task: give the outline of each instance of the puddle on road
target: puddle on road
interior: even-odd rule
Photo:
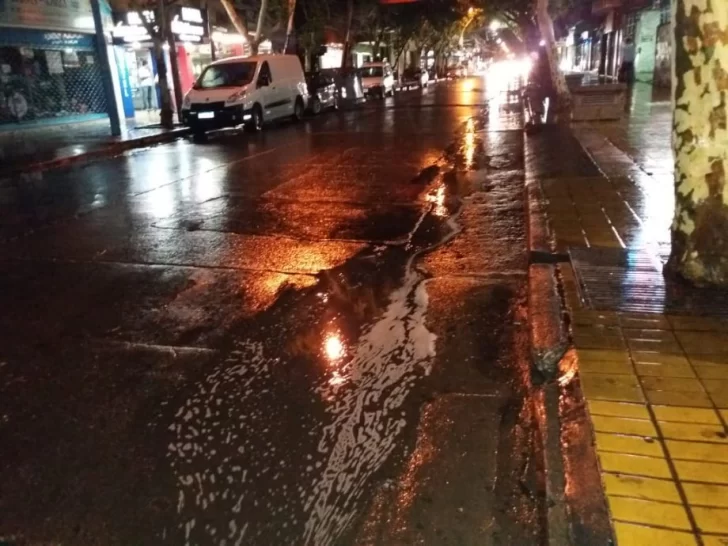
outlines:
[[[319,284],[284,298],[248,325],[244,338],[237,342],[226,360],[190,389],[180,405],[169,428],[172,438],[168,448],[168,459],[177,484],[177,528],[163,531],[170,543],[231,545],[292,543],[324,546],[338,542],[349,530],[372,490],[372,481],[397,451],[404,449],[404,434],[416,427],[420,400],[414,395],[422,385],[422,378],[429,374],[435,354],[435,336],[425,325],[428,302],[425,274],[415,266],[419,256],[457,235],[456,203],[447,193],[447,176],[429,186],[430,210],[421,218],[410,240],[405,245],[368,248],[341,267],[321,274]]]

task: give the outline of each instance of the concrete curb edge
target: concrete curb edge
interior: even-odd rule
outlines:
[[[88,163],[106,157],[118,155],[128,150],[171,141],[187,136],[191,131],[187,128],[178,128],[166,132],[112,143],[97,149],[80,154],[56,158],[29,164],[22,167],[14,167],[0,173],[0,178],[6,178],[29,172],[40,172],[69,166],[77,164]]]

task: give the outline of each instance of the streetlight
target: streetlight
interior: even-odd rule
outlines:
[[[496,19],[492,20],[489,26],[490,30],[493,32],[495,32],[504,27],[503,26],[503,25],[499,20]]]

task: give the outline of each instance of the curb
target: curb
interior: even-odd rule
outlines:
[[[535,255],[551,255],[551,244],[545,210],[539,184],[535,181],[528,181],[526,185],[529,263],[528,276],[528,311],[532,366],[532,378],[542,386],[534,389],[537,419],[543,450],[544,478],[546,501],[547,542],[549,546],[569,546],[574,544],[571,535],[567,503],[565,498],[566,480],[561,442],[561,421],[559,413],[560,387],[554,380],[558,374],[560,362],[569,344],[563,321],[563,305],[558,290],[555,264],[533,263]]]
[[[528,281],[528,315],[537,420],[543,448],[546,497],[547,542],[549,546],[614,545],[609,515],[599,473],[591,423],[578,381],[573,377],[577,370],[576,352],[571,348],[568,324],[568,313],[561,288],[559,267],[569,267],[568,256],[556,254],[554,241],[549,225],[545,200],[539,180],[527,176],[526,189],[529,262]],[[584,487],[574,487],[574,481],[579,481],[590,489],[589,500],[580,498],[584,493]],[[524,134],[524,150],[529,145]],[[540,138],[531,134],[528,139]]]
[[[34,163],[20,167],[14,167],[7,170],[0,171],[0,178],[12,177],[24,173],[45,171],[82,163],[87,163],[105,157],[118,155],[127,150],[175,140],[188,135],[191,131],[187,128],[179,128],[162,133],[112,143],[106,146],[80,154],[62,157]]]

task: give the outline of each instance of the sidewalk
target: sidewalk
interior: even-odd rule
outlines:
[[[42,170],[59,166],[93,156],[106,155],[119,152],[132,147],[143,146],[157,142],[174,139],[187,133],[187,129],[181,127],[169,130],[150,124],[135,126],[129,121],[119,137],[111,137],[108,119],[104,118],[74,123],[26,128],[4,125],[0,127],[0,175],[9,174],[30,169]],[[154,117],[150,115],[149,122],[154,121]]]
[[[672,160],[670,144],[671,116],[669,103],[649,103],[646,90],[637,86],[631,116],[622,122],[574,125],[573,132],[605,176],[562,176],[541,180],[556,250],[570,253],[571,264],[560,268],[576,354],[575,368],[590,413],[601,474],[618,546],[645,546],[650,544],[719,546],[728,543],[728,295],[719,291],[696,290],[663,278],[661,270],[670,250],[669,228],[673,209]]]

